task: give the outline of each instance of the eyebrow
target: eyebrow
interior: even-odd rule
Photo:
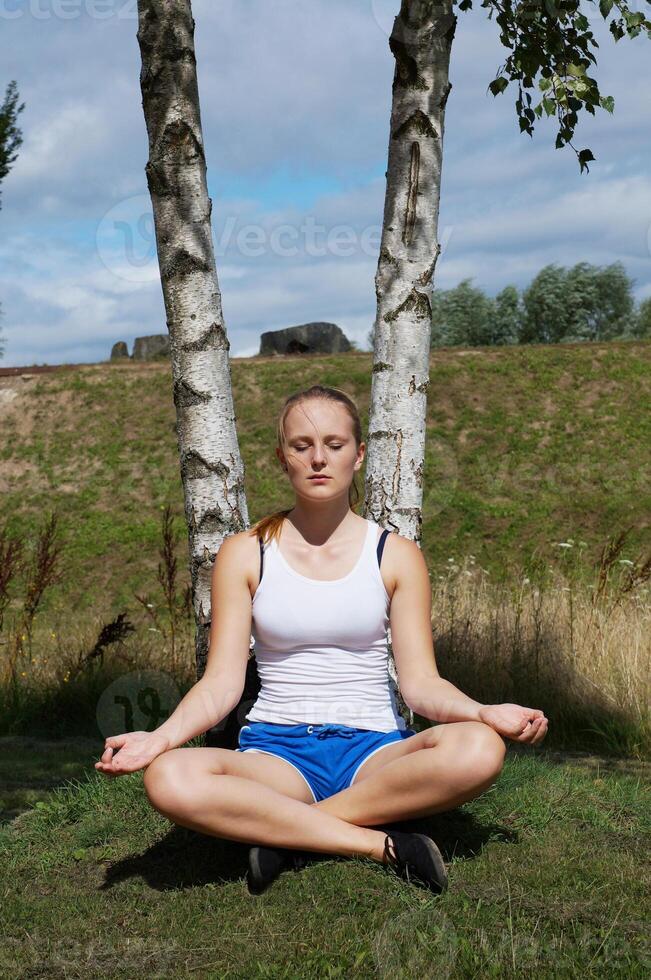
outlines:
[[[301,440],[310,441],[312,437],[308,435],[296,435],[288,441],[292,442]],[[349,437],[344,435],[336,434],[330,434],[324,437],[326,439],[331,439],[333,438],[345,441]]]

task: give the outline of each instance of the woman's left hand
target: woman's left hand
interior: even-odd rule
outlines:
[[[542,710],[525,707],[515,704],[505,703],[493,705],[484,705],[479,712],[479,719],[493,728],[501,735],[518,742],[530,744],[537,744],[545,737],[548,727],[548,720]]]

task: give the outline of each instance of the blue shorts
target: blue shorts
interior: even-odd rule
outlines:
[[[417,734],[416,730],[408,729],[383,732],[331,724],[301,724],[287,725],[252,720],[241,727],[236,751],[252,751],[279,757],[292,764],[304,778],[316,803],[350,786],[363,762],[384,746]]]

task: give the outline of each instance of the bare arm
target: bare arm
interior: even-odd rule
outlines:
[[[211,611],[212,615],[209,650],[204,675],[188,692],[168,719],[152,732],[130,732],[107,737],[101,758],[95,764],[95,769],[111,778],[145,768],[159,755],[172,748],[178,747],[217,724],[237,705],[243,690],[249,651],[251,619],[251,599],[246,577],[242,535],[235,535],[224,540],[215,559],[211,585]]]
[[[546,736],[548,721],[541,709],[512,704],[485,705],[472,699],[439,675],[435,660],[431,624],[431,587],[425,559],[415,542],[398,537],[395,543],[394,557],[397,567],[396,585],[391,602],[390,620],[393,650],[399,684],[404,700],[415,713],[436,722],[479,721],[490,726],[501,735],[523,743],[536,744]]]
[[[431,587],[426,563],[419,546],[413,541],[397,536],[392,542],[397,573],[395,589],[391,600],[390,617],[391,639],[400,690],[405,701],[412,710],[423,717],[440,722],[479,720],[479,712],[483,705],[467,696],[448,681],[440,677],[435,660],[431,621]]]
[[[250,642],[252,616],[251,609],[251,597],[246,577],[244,553],[247,544],[242,535],[233,535],[223,541],[214,562],[211,584],[211,620],[210,641],[205,672],[200,679],[188,692],[168,719],[156,730],[156,734],[165,739],[168,748],[178,747],[217,724],[237,706],[243,692]]]

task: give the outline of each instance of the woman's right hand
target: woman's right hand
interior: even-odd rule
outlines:
[[[137,731],[108,737],[105,741],[105,749],[99,761],[94,764],[96,769],[108,776],[116,776],[134,772],[146,767],[159,755],[166,751],[169,747],[169,740],[155,732]]]

